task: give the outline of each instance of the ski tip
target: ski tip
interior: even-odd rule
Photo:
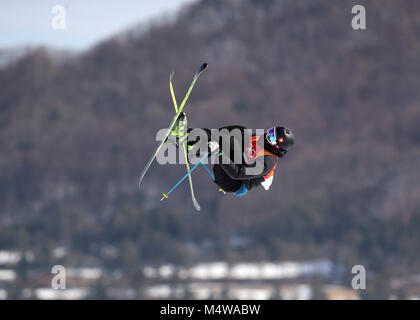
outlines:
[[[193,200],[193,204],[196,210],[199,211],[201,210],[201,208],[197,200],[194,198]]]
[[[143,170],[139,179],[138,185],[139,189],[140,189],[145,175],[147,171],[147,167],[144,169]]]
[[[198,77],[201,73],[203,71],[208,67],[208,64],[207,63],[203,63],[197,71],[196,73],[196,77]]]
[[[174,71],[171,72],[169,78],[171,82],[172,80],[174,75]]]

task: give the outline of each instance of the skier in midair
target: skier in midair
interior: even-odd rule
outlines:
[[[265,131],[264,134],[256,135],[251,135],[245,134],[246,127],[235,125],[217,129],[231,132],[233,131],[240,132],[240,136],[229,135],[229,150],[224,150],[218,146],[223,145],[221,136],[219,141],[212,140],[212,134],[210,129],[201,129],[206,132],[209,151],[213,154],[219,153],[219,162],[213,165],[213,170],[215,178],[214,181],[221,190],[240,196],[244,195],[253,188],[261,185],[267,190],[269,189],[273,180],[274,174],[279,158],[283,158],[286,154],[288,150],[294,143],[294,136],[292,132],[289,128],[281,126],[275,126]],[[168,140],[177,144],[182,139],[187,139],[188,135],[195,129],[187,128],[187,119],[183,112],[178,119],[177,123]],[[263,164],[257,173],[249,169],[255,167],[257,161],[262,161]],[[187,140],[188,150],[192,151],[192,149],[198,142]],[[235,161],[234,152],[240,152],[241,156],[241,161]]]

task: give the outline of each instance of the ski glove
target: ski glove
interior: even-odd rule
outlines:
[[[219,144],[215,141],[210,141],[208,144],[208,145],[210,149],[211,153],[214,153],[219,151]]]

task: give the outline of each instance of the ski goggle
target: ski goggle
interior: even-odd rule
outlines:
[[[266,136],[269,143],[273,146],[277,148],[280,148],[279,144],[283,143],[284,142],[284,138],[282,137],[278,139],[277,138],[276,131],[276,127],[273,127],[269,129],[268,128]]]
[[[266,136],[268,141],[271,145],[276,146],[277,144],[276,132],[276,128],[274,127],[273,127],[269,129],[268,128]]]

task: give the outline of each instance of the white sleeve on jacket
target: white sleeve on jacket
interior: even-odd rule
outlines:
[[[265,180],[262,182],[261,183],[261,184],[264,188],[265,190],[269,190],[269,189],[271,185],[273,180],[273,176],[269,177],[271,178]]]

